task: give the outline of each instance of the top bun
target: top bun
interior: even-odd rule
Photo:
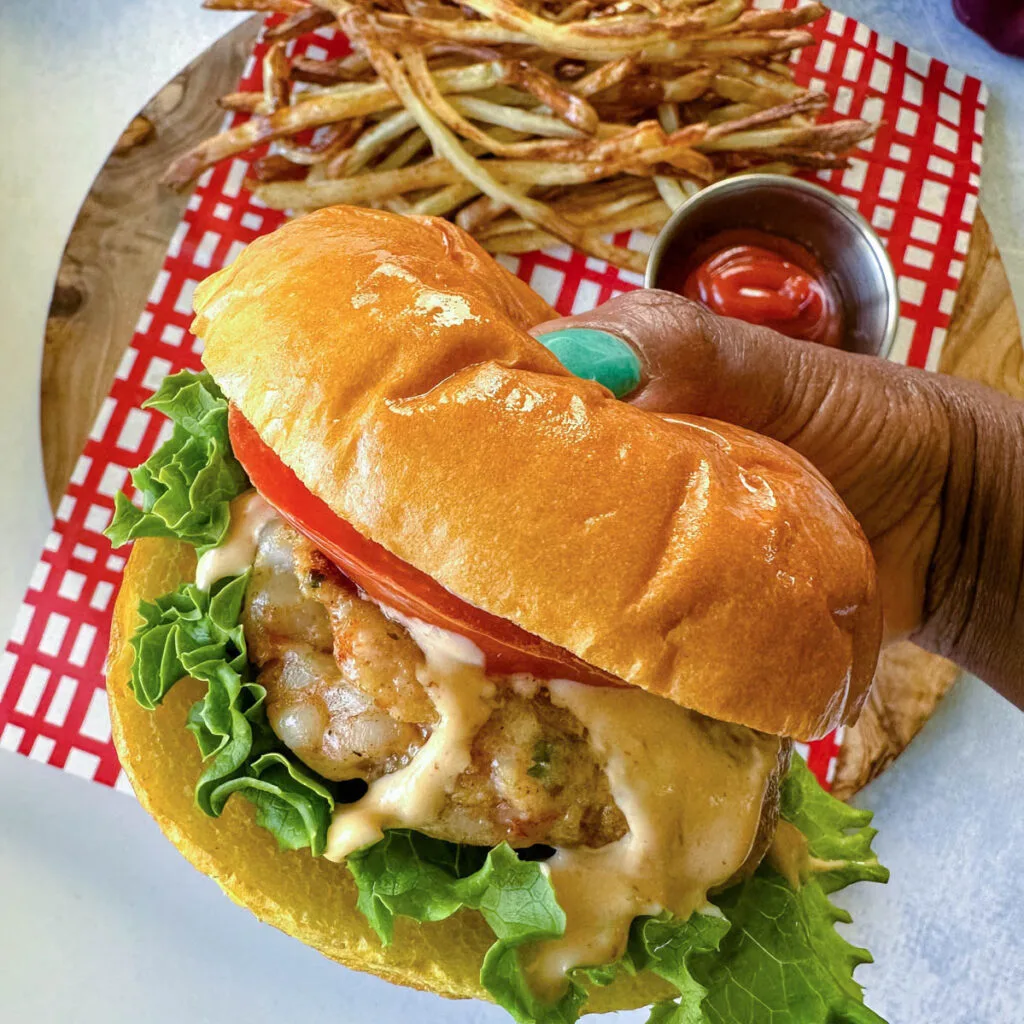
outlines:
[[[696,417],[655,415],[616,400],[601,386],[572,376],[526,329],[555,315],[551,308],[448,221],[336,206],[301,218],[260,239],[196,290],[194,332],[205,341],[204,362],[225,394],[304,484],[354,527],[468,602],[509,620],[628,682],[707,715],[769,733],[810,740],[857,716],[872,679],[882,626],[874,563],[865,536],[831,487],[803,458],[780,444],[740,428]]]

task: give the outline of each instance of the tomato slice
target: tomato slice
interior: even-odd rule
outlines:
[[[562,678],[594,685],[623,685],[619,679],[592,666],[565,649],[524,630],[516,624],[464,602],[431,577],[364,536],[315,496],[262,440],[241,413],[232,405],[229,410],[229,433],[234,452],[260,495],[370,597],[406,615],[469,638],[484,653],[487,670],[494,674],[528,673],[543,679]]]

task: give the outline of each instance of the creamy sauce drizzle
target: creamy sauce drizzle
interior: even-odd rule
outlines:
[[[224,577],[241,575],[251,567],[255,559],[259,534],[268,523],[278,517],[278,513],[254,490],[250,490],[230,502],[230,523],[228,531],[221,545],[205,553],[198,561],[196,572],[196,583],[202,590],[208,590],[218,580]]]
[[[472,741],[491,713],[494,686],[483,673],[484,655],[470,640],[381,607],[387,614],[407,628],[427,659],[419,677],[438,713],[438,721],[425,744],[405,767],[372,783],[364,796],[353,804],[336,807],[327,838],[326,858],[339,862],[351,853],[381,839],[385,829],[400,827],[427,829],[438,818],[458,777],[470,767]]]
[[[455,664],[474,666],[482,670],[485,664],[484,654],[472,641],[467,638],[437,626],[403,614],[388,606],[375,601],[377,606],[387,618],[403,626],[423,653],[429,664],[444,666]]]
[[[772,843],[766,855],[766,859],[773,869],[783,876],[794,889],[799,889],[811,866],[811,858],[809,854],[807,839],[802,832],[789,822],[780,820]]]
[[[743,865],[757,836],[768,780],[776,766],[780,740],[709,720],[641,690],[616,690],[554,680],[549,685],[552,702],[574,714],[588,730],[593,747],[605,763],[612,794],[630,829],[620,840],[599,849],[560,849],[547,864],[559,903],[566,913],[567,925],[563,938],[536,945],[526,963],[531,982],[539,994],[555,997],[564,990],[566,972],[576,966],[605,964],[621,956],[633,917],[668,910],[682,919],[699,910],[709,910],[707,891],[729,879]]]

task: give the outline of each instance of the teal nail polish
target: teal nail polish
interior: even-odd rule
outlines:
[[[641,377],[641,363],[636,353],[627,343],[607,332],[586,328],[569,328],[541,335],[537,339],[572,373],[581,378],[597,381],[613,393],[618,399],[633,391],[639,385]]]

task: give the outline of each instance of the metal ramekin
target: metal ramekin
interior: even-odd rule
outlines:
[[[662,269],[675,254],[684,261],[688,252],[712,236],[729,229],[754,228],[800,243],[810,250],[830,274],[839,292],[845,315],[843,349],[884,357],[890,353],[896,334],[900,307],[897,281],[893,266],[882,242],[871,226],[839,196],[805,180],[770,174],[746,174],[707,187],[677,209],[659,233],[652,248],[645,277],[646,287],[658,288]]]

